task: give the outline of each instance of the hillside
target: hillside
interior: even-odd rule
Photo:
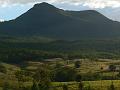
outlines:
[[[120,59],[120,22],[113,21],[96,11],[92,10],[80,11],[67,11],[54,7],[54,6],[47,3],[42,3],[34,5],[29,11],[28,9],[28,11],[17,18],[13,20],[0,23],[0,60],[5,62],[14,63],[26,62],[27,60],[36,61],[40,61],[45,59],[54,58],[63,58],[68,57],[69,59],[84,58],[91,58]]]
[[[104,39],[108,38],[111,39],[115,38],[119,38],[120,34],[120,23],[109,19],[103,15],[98,12],[93,10],[79,11],[67,11],[60,9],[57,8],[47,3],[42,3],[34,5],[29,11],[28,9],[28,11],[17,18],[13,20],[0,23],[0,32],[2,35],[15,36],[20,36],[18,37],[25,36],[39,36],[48,38],[52,38],[62,40],[73,40],[90,39]]]

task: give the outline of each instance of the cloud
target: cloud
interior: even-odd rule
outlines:
[[[91,8],[103,8],[110,7],[115,8],[120,7],[120,0],[90,0],[86,1],[83,5],[84,6],[89,6]]]
[[[4,19],[0,19],[0,22],[4,22]]]
[[[62,4],[63,3],[76,5],[80,5],[87,6],[91,8],[99,8],[112,7],[113,8],[120,7],[120,0],[0,0],[0,6],[4,7],[9,5],[22,4],[34,3],[41,2],[56,3]]]

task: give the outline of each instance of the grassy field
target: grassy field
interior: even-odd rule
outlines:
[[[101,80],[99,81],[85,81],[81,82],[83,83],[83,86],[85,90],[89,87],[91,87],[91,89],[89,90],[110,90],[110,86],[113,81],[113,84],[115,88],[115,90],[120,90],[120,80],[112,80],[114,81],[108,80]],[[78,90],[78,88],[79,84],[75,82],[66,82],[68,83],[64,82],[55,82],[51,84],[54,86],[64,85],[68,85],[69,90]],[[58,87],[60,88],[56,88],[56,90],[62,90],[62,87]]]
[[[7,73],[4,73],[0,72],[0,88],[1,86],[0,90],[2,90],[2,86],[3,87],[5,82],[9,82],[9,84],[13,87],[18,87],[18,82],[16,77],[15,76],[15,72],[18,71],[25,69],[24,70],[35,72],[34,71],[43,63],[45,63],[49,65],[50,67],[55,68],[57,63],[61,64],[62,66],[66,66],[74,68],[74,63],[79,60],[81,63],[81,67],[76,69],[78,73],[83,74],[81,75],[86,75],[99,74],[103,76],[101,77],[113,77],[113,74],[115,78],[119,73],[120,61],[118,60],[113,60],[101,59],[93,61],[91,60],[86,59],[70,60],[50,59],[43,62],[32,62],[30,61],[26,63],[22,67],[18,65],[15,65],[3,63],[0,64],[2,65],[7,69]],[[84,81],[82,82],[85,89],[85,90],[88,90],[85,88],[91,87],[92,89],[90,90],[110,90],[109,88],[112,83],[112,81],[110,80],[102,80],[98,79],[100,80],[90,81]],[[51,90],[63,90],[62,87],[63,85],[67,85],[69,89],[70,90],[76,90],[78,89],[78,85],[80,85],[76,82],[52,82],[51,85],[51,87],[56,87],[55,89],[51,88]],[[26,81],[22,84],[26,87],[30,87],[32,84],[32,79],[26,76]],[[113,85],[115,86],[115,90],[120,90],[120,80],[113,80]],[[110,71],[109,70],[109,65],[115,65],[117,67],[115,72],[114,73]],[[103,68],[101,71],[101,67]],[[95,76],[92,76],[89,78],[93,77]]]
[[[110,72],[109,69],[109,65],[115,65],[116,67],[116,71],[114,72],[114,76],[115,75],[119,74],[120,66],[120,61],[118,60],[103,59],[100,59],[96,61],[92,61],[87,59],[82,59],[72,60],[63,61],[65,60],[55,60],[49,59],[49,60],[44,63],[46,63],[50,65],[51,67],[55,67],[56,65],[56,63],[58,63],[64,66],[73,67],[74,69],[74,63],[78,60],[82,63],[81,64],[80,68],[76,69],[79,73],[85,75],[83,74],[88,74],[88,73],[90,74],[99,73],[101,74],[102,72],[102,76],[108,77],[106,76],[112,76],[113,74],[113,72]],[[28,62],[28,63],[25,67],[25,69],[30,70],[34,70],[38,68],[43,62]],[[101,69],[102,66],[102,71]]]
[[[84,90],[87,90],[88,87],[92,88],[89,90],[110,90],[110,86],[113,81],[113,84],[115,88],[115,90],[120,90],[120,80],[112,80],[114,81],[108,80],[101,80],[99,81],[85,81],[81,82],[83,83],[83,86]],[[63,90],[62,86],[65,85],[67,85],[69,90],[78,90],[79,84],[80,83],[74,82],[52,82],[51,85],[51,89],[49,90]],[[16,87],[18,87],[18,83],[17,82],[9,81],[11,84],[11,86]],[[25,87],[29,87],[33,84],[30,82],[25,82],[24,85]],[[2,85],[1,85],[0,90],[2,90]],[[3,83],[0,83],[0,85],[1,84]]]
[[[112,80],[114,81],[108,80],[102,80],[98,81],[85,81],[81,82],[83,83],[83,86],[84,90],[87,90],[88,87],[92,88],[89,90],[110,90],[110,87],[112,83],[113,83],[113,84],[115,88],[115,90],[120,90],[120,80]],[[74,82],[52,82],[51,85],[51,90],[63,90],[62,86],[65,85],[67,85],[69,90],[78,90],[79,84],[80,83]],[[28,86],[32,85],[32,83],[31,82],[27,82],[23,85]]]

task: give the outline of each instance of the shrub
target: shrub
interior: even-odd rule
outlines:
[[[75,68],[80,68],[81,62],[80,61],[76,61],[75,64]]]
[[[56,69],[55,72],[55,81],[63,82],[74,81],[76,79],[76,75],[77,73],[75,69],[70,67],[61,67],[63,68]]]
[[[68,86],[67,85],[63,85],[63,90],[68,90]]]

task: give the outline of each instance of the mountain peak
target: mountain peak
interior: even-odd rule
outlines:
[[[43,3],[35,4],[34,7],[29,10],[28,11],[17,18],[16,19],[9,22],[5,22],[0,25],[0,33],[7,34],[5,35],[20,36],[39,36],[44,37],[53,38],[61,40],[76,40],[89,38],[90,39],[111,38],[116,37],[120,37],[120,23],[116,22],[116,23],[113,21],[107,18],[98,12],[93,10],[81,11],[68,11],[57,8],[54,6],[44,2]]]
[[[40,3],[38,3],[33,6],[36,7],[43,5],[43,6],[47,6],[51,5],[51,4],[44,2]]]
[[[50,9],[53,8],[51,9],[55,8],[56,8],[56,7],[48,3],[44,2],[40,3],[35,4],[33,8],[45,8]]]

